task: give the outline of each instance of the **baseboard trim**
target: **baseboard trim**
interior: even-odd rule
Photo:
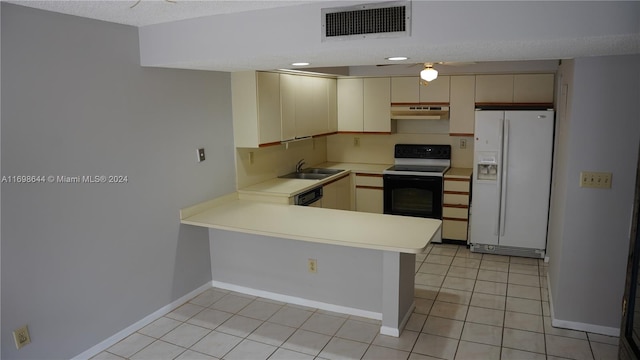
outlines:
[[[194,297],[211,287],[211,283],[209,282],[194,290],[167,305],[166,305],[124,329],[104,340],[96,345],[72,358],[74,360],[88,359],[107,349],[131,334],[170,312]]]
[[[549,274],[547,274],[547,287],[549,295],[549,305],[550,311],[551,325],[554,327],[587,332],[592,333],[610,336],[620,336],[620,328],[610,327],[592,324],[557,319],[555,315],[554,309],[554,305],[551,288],[551,283],[549,278]]]
[[[401,332],[405,327],[415,309],[415,300],[411,305],[400,324],[397,328],[386,326],[381,326],[380,330],[380,334],[395,337],[400,337]]]
[[[277,293],[251,288],[214,280],[211,284],[213,287],[241,293],[265,298],[277,301],[314,308],[361,317],[378,320],[382,320],[382,313],[375,312],[349,307],[342,306],[303,298]]]
[[[556,327],[569,329],[610,336],[614,336],[616,337],[620,336],[620,328],[608,327],[598,325],[583,323],[568,321],[556,319],[552,317],[551,320],[552,327]]]

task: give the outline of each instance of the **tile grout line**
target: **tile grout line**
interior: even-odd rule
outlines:
[[[502,314],[502,327],[500,343],[498,346],[487,343],[471,341],[471,343],[498,347],[499,351],[498,359],[502,358],[503,349],[509,349],[548,356],[548,344],[547,340],[549,336],[578,340],[586,340],[588,344],[590,353],[592,358],[596,360],[596,352],[594,349],[594,343],[603,344],[610,346],[616,346],[604,338],[593,340],[588,332],[581,331],[576,332],[577,337],[569,333],[564,333],[556,334],[547,332],[545,317],[544,304],[549,299],[544,297],[544,283],[541,278],[547,270],[545,266],[539,261],[536,262],[535,267],[537,271],[538,291],[539,299],[532,299],[525,293],[518,292],[516,296],[509,296],[509,285],[527,287],[535,287],[529,285],[511,284],[511,282],[516,275],[533,275],[528,273],[526,267],[518,269],[520,265],[525,266],[531,266],[531,264],[516,262],[512,262],[514,257],[508,257],[505,288],[505,293],[501,302],[503,309],[494,309],[490,303],[484,304],[489,307],[471,305],[475,294],[484,294],[477,291],[480,273],[484,261],[495,261],[491,258],[485,259],[485,254],[480,254],[479,258],[471,258],[467,255],[464,259],[469,260],[479,260],[478,267],[469,267],[468,262],[464,261],[464,265],[460,265],[461,260],[455,265],[456,259],[463,259],[463,253],[465,249],[461,246],[457,247],[455,253],[449,255],[450,251],[438,251],[438,255],[431,252],[437,247],[431,246],[421,261],[416,261],[416,267],[415,274],[422,273],[421,270],[425,264],[434,264],[436,265],[442,262],[428,262],[427,258],[432,255],[451,257],[447,265],[446,270],[438,287],[434,287],[430,285],[424,285],[433,288],[427,292],[436,291],[434,299],[423,298],[431,302],[425,313],[416,313],[414,309],[413,315],[418,315],[424,318],[423,322],[419,324],[419,329],[413,330],[416,334],[416,338],[409,348],[404,349],[397,346],[376,345],[388,349],[405,352],[418,355],[427,355],[414,351],[421,336],[437,336],[424,332],[430,317],[440,317],[432,314],[433,308],[437,302],[442,302],[459,306],[467,306],[459,339],[444,336],[444,338],[457,341],[455,350],[453,353],[454,358],[459,354],[461,343],[469,340],[463,340],[462,335],[467,324],[472,324],[467,320],[472,307],[501,310]],[[192,315],[182,318],[179,320],[165,315],[160,318],[166,318],[178,322],[178,325],[165,332],[158,337],[158,335],[151,336],[140,332],[141,328],[129,335],[137,334],[154,340],[126,358],[136,357],[135,356],[159,341],[175,346],[183,350],[175,357],[179,357],[189,350],[201,354],[209,356],[209,354],[198,352],[190,348],[196,344],[211,333],[215,331],[240,338],[242,339],[221,357],[227,356],[246,340],[274,347],[275,348],[266,358],[272,357],[277,351],[281,349],[298,353],[300,352],[282,347],[297,331],[302,330],[302,326],[315,314],[324,315],[317,309],[313,309],[309,308],[311,315],[300,325],[295,328],[290,326],[268,321],[289,304],[278,302],[279,308],[265,320],[247,317],[254,320],[261,321],[259,325],[244,336],[241,337],[216,330],[219,327],[230,319],[236,316],[246,316],[239,313],[261,299],[260,297],[251,297],[245,296],[251,301],[233,313],[213,308],[215,303],[230,295],[234,295],[238,296],[243,294],[237,294],[231,291],[227,291],[219,298],[207,306],[200,305],[199,303],[192,303],[192,299],[177,307],[174,311],[187,304],[202,308]],[[519,329],[506,326],[507,302],[509,297],[537,301],[541,311],[540,315],[525,312],[515,311],[515,313],[527,314],[541,318],[542,323],[540,332],[525,329]],[[505,347],[505,333],[507,329],[511,329],[541,334],[543,337],[543,349],[544,353],[508,347]],[[260,327],[267,323],[276,324],[293,328],[294,332],[285,339],[277,346],[257,340],[249,339]],[[162,338],[179,327],[186,324],[208,330],[205,334],[197,339],[194,344],[187,348],[169,341],[163,340]],[[329,340],[323,346],[316,355],[309,355],[318,358],[321,353],[326,350],[333,339],[339,339],[351,341],[366,345],[366,347],[360,358],[364,358],[368,352],[374,348],[376,337],[366,342],[341,337],[337,335],[345,326],[349,320],[365,323],[368,322],[346,316],[343,320],[338,329],[331,335],[305,330],[314,333],[328,336]],[[189,321],[207,309],[221,311],[230,315],[226,320],[212,329],[199,325],[189,323]],[[468,303],[451,303],[445,300],[438,300],[443,289],[445,291],[449,290],[462,291],[470,296]],[[473,285],[469,291],[459,289],[455,287],[444,287],[446,278],[465,279],[473,280]],[[466,277],[469,269],[475,269],[475,274],[473,279]],[[121,356],[106,349],[104,353],[120,357]],[[445,286],[458,286],[457,283],[452,283]],[[453,270],[458,271],[456,274],[449,274]],[[447,317],[442,318],[444,319],[458,321]],[[484,270],[489,271],[500,272],[500,270]],[[517,281],[525,280],[527,278],[521,278]],[[466,270],[456,270],[459,267]],[[516,271],[512,272],[514,266]],[[425,274],[434,275],[430,273],[423,273]],[[502,283],[493,281],[497,284]],[[448,249],[444,247],[440,249]]]

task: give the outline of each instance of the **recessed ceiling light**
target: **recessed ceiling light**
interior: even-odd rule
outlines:
[[[387,57],[386,60],[393,61],[401,61],[409,59],[407,58],[409,57],[401,56],[394,56],[392,57]]]
[[[295,66],[306,66],[311,64],[307,62],[306,62],[295,62],[290,65]]]

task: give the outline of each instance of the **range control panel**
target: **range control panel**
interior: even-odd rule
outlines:
[[[432,145],[410,144],[396,144],[395,147],[394,158],[405,158],[428,159],[451,159],[451,145]]]

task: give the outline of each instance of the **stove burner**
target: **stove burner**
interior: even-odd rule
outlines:
[[[383,174],[394,175],[429,176],[438,177],[442,177],[449,168],[451,161],[451,149],[450,145],[435,145],[413,144],[396,144],[394,151],[394,165],[383,172]]]

